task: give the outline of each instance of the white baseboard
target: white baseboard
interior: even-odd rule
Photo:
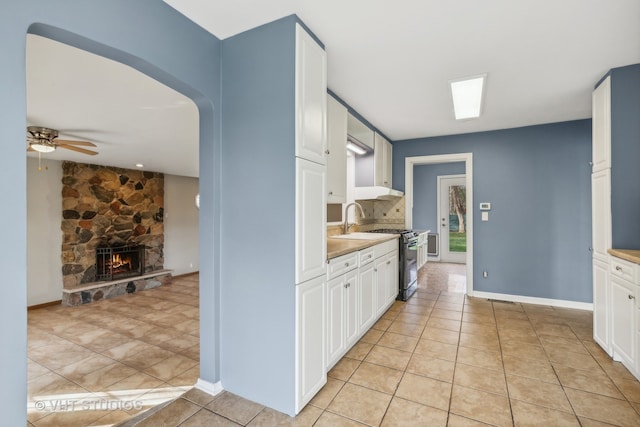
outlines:
[[[210,395],[214,396],[218,394],[224,390],[220,382],[213,383],[203,380],[200,377],[194,387]]]
[[[586,310],[593,311],[593,304],[573,301],[542,298],[507,294],[494,293],[488,292],[474,291],[472,296],[478,298],[483,298],[515,302],[551,306],[565,308]]]

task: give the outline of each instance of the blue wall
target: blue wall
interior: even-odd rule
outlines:
[[[611,77],[611,113],[612,177],[612,244],[613,248],[630,249],[640,249],[640,63],[636,65],[612,69],[610,73]]]
[[[591,189],[590,185],[591,135],[591,120],[575,121],[487,132],[399,141],[394,142],[393,179],[398,189],[404,189],[404,166],[406,157],[469,152],[473,152],[474,212],[474,290],[480,291],[584,302],[592,302],[591,273]],[[489,222],[480,222],[479,202],[492,202]],[[488,278],[482,278],[483,269],[489,272]]]
[[[438,190],[438,176],[464,174],[465,172],[465,162],[458,162],[456,163],[446,163],[440,164],[418,165],[414,166],[413,208],[412,216],[413,228],[420,230],[431,230],[432,233],[439,233],[439,223],[437,215],[437,210],[438,202],[437,198]]]
[[[221,255],[222,304],[221,343],[222,382],[225,389],[283,412],[294,414],[295,382],[295,291],[295,84],[295,16],[290,16],[222,41],[222,82],[224,102],[221,109],[224,118],[222,155],[229,167],[223,167],[221,200],[222,204],[222,239],[224,250]]]
[[[12,207],[0,212],[0,222],[12,225],[3,231],[3,241],[12,243],[10,248],[0,247],[0,266],[6,286],[0,286],[0,342],[4,343],[0,348],[0,379],[0,409],[3,425],[12,426],[26,425],[26,199],[25,195],[26,181],[25,128],[26,124],[25,57],[26,34],[28,30],[124,63],[137,69],[193,99],[200,111],[200,187],[201,199],[200,222],[200,252],[201,348],[200,377],[212,382],[218,381],[217,352],[217,274],[217,244],[214,239],[218,225],[219,205],[214,195],[219,192],[219,111],[215,109],[219,104],[219,55],[220,41],[159,0],[95,0],[90,2],[66,0],[25,0],[4,2],[0,19],[0,51],[3,57],[0,72],[0,149],[0,189],[5,205]],[[47,64],[47,66],[65,66],[65,64]]]

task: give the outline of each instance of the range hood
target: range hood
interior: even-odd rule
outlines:
[[[399,198],[403,196],[403,192],[386,187],[382,186],[369,186],[365,187],[354,187],[354,200],[393,200]]]

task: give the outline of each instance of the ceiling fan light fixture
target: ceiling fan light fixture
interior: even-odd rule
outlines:
[[[47,144],[48,143],[42,142],[38,142],[40,143],[32,143],[31,142],[30,147],[34,150],[41,153],[49,153],[55,151],[55,146]]]

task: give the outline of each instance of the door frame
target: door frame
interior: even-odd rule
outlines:
[[[442,217],[442,195],[441,189],[442,181],[448,179],[462,179],[466,178],[466,174],[457,174],[453,175],[439,175],[437,178],[437,204],[438,230],[438,234],[440,234],[439,243],[439,253],[438,257],[441,262],[444,251],[445,243],[449,244],[448,243],[448,238],[446,243],[445,240],[440,232],[441,228],[440,222]],[[442,262],[455,262],[446,260]],[[464,257],[466,262],[466,251]],[[459,255],[461,258],[463,256]],[[448,248],[447,251],[449,253]],[[465,182],[466,185],[466,179]]]
[[[405,157],[405,227],[411,230],[413,217],[412,213],[413,205],[413,186],[414,166],[421,165],[444,163],[465,162],[465,169],[467,196],[467,229],[468,227],[467,238],[466,269],[467,295],[473,297],[473,193],[473,153],[451,153],[451,154]]]

